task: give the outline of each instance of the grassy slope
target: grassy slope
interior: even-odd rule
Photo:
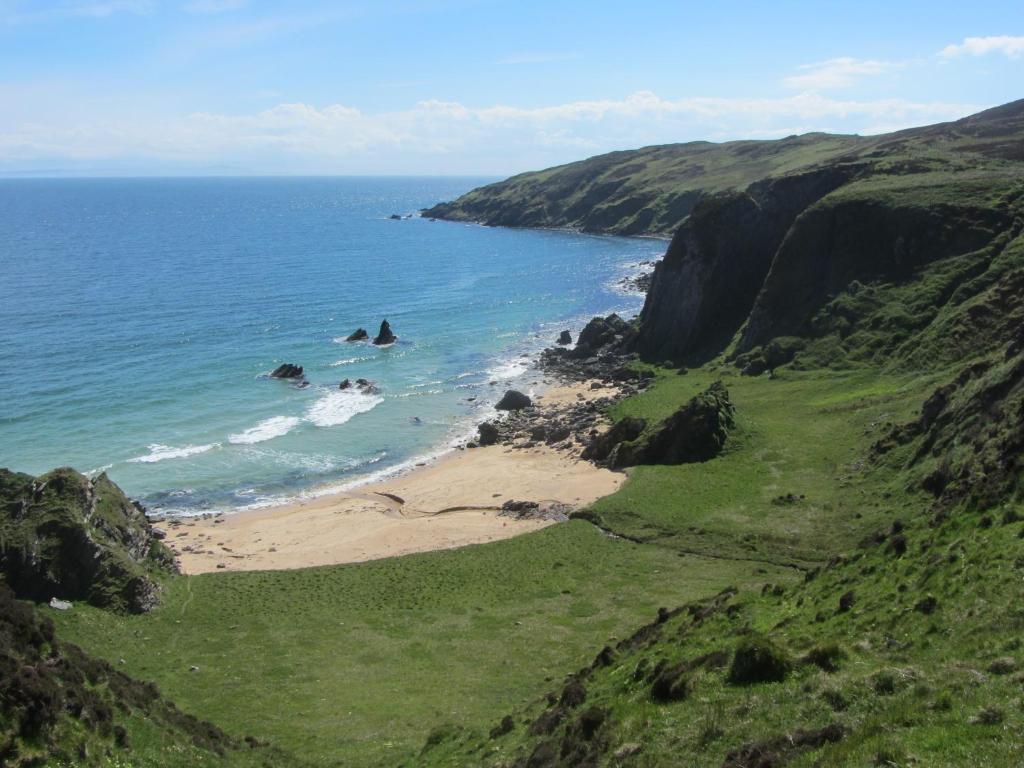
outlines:
[[[418,765],[547,765],[540,745],[550,741],[554,754],[601,745],[578,765],[717,766],[743,744],[786,739],[796,731],[839,723],[847,734],[840,742],[808,751],[776,749],[791,765],[1019,765],[1024,756],[1024,708],[1021,704],[1020,568],[1024,566],[1024,525],[1014,521],[1013,506],[991,526],[983,514],[965,509],[943,524],[928,519],[929,504],[900,471],[910,452],[905,446],[881,463],[867,461],[871,444],[896,422],[904,422],[933,387],[931,377],[892,376],[869,371],[836,374],[783,371],[777,380],[762,378],[730,381],[743,421],[739,440],[726,455],[698,467],[649,467],[635,473],[621,491],[596,505],[608,527],[682,550],[703,550],[709,537],[722,555],[747,552],[770,559],[799,552],[841,556],[808,581],[759,594],[743,592],[726,603],[739,607],[714,614],[700,625],[686,612],[663,625],[651,640],[618,649],[614,662],[585,675],[586,701],[568,713],[550,736],[527,733],[528,724],[557,705],[545,698],[514,714],[515,729],[507,735],[487,737],[496,721],[443,735],[414,762]],[[639,664],[688,661],[712,651],[730,652],[750,632],[768,634],[796,667],[784,683],[730,685],[726,668],[699,668],[688,673],[690,695],[674,704],[652,701],[651,681],[633,675]],[[712,371],[681,377],[665,372],[651,391],[618,407],[619,414],[662,415],[703,385]],[[603,709],[605,725],[587,742],[572,728],[588,707]],[[838,648],[838,671],[828,672],[801,660],[811,648]],[[892,549],[892,522],[900,520],[909,549],[902,556]],[[771,502],[781,492],[806,493],[807,501],[780,505]],[[851,611],[839,612],[839,597],[850,590],[856,597]],[[914,608],[931,595],[939,606],[930,614]],[[565,679],[547,688],[557,697]]]
[[[657,608],[715,592],[728,584],[748,584],[766,578],[786,582],[791,573],[753,563],[696,558],[605,537],[587,523],[574,522],[508,541],[463,549],[348,566],[284,572],[221,574],[171,579],[160,609],[140,617],[118,617],[82,606],[57,618],[60,634],[111,660],[125,658],[125,671],[154,681],[184,709],[213,721],[234,735],[253,734],[316,764],[390,765],[417,749],[429,731],[443,723],[488,722],[586,658],[595,642],[627,631]]]
[[[739,141],[716,144],[705,142],[653,146],[631,151],[617,152],[533,173],[527,173],[474,190],[455,201],[427,211],[426,215],[516,226],[565,227],[626,234],[672,234],[701,195],[742,188],[756,180],[824,162],[868,144],[860,137],[823,134],[809,134],[771,142]]]

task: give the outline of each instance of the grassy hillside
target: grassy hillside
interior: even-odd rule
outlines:
[[[1014,168],[1024,160],[1019,143],[1021,101],[958,121],[870,137],[813,133],[776,140],[669,144],[611,153],[541,171],[526,173],[472,191],[456,200],[430,208],[423,215],[444,219],[476,221],[495,226],[566,227],[593,232],[672,235],[702,200],[718,193],[744,190],[755,182],[805,173],[819,168],[845,166],[892,177],[933,173],[976,173],[984,169],[999,172]]]
[[[623,641],[593,648],[593,660],[540,691],[533,703],[485,724],[461,722],[437,732],[410,765],[465,766],[778,766],[845,765],[1014,766],[1024,760],[1020,590],[1020,570],[1024,565],[1024,511],[1019,463],[1024,389],[1019,356],[951,390],[939,431],[958,444],[972,418],[980,444],[945,463],[976,462],[959,473],[959,493],[937,498],[921,480],[934,465],[916,407],[949,373],[892,376],[870,371],[837,374],[780,370],[775,378],[727,378],[742,421],[740,437],[724,455],[703,465],[640,467],[620,491],[595,505],[603,527],[674,551],[797,563],[802,571],[799,581],[779,584],[766,574],[758,591],[729,590],[654,617]],[[653,389],[617,408],[619,415],[664,416],[716,372],[705,370],[679,377],[664,371]],[[980,505],[965,501],[982,466],[1005,468],[996,495]],[[991,409],[1015,415],[993,429],[979,411],[978,392],[999,395],[980,399]]]
[[[625,633],[658,608],[715,592],[729,584],[756,585],[765,577],[785,583],[796,576],[792,571],[752,562],[678,556],[676,552],[609,538],[585,522],[572,522],[516,539],[462,549],[345,566],[283,572],[223,573],[170,579],[161,606],[142,616],[117,616],[83,606],[56,617],[59,633],[112,660],[123,659],[126,672],[155,682],[185,710],[215,722],[232,735],[251,734],[286,749],[312,765],[389,766],[415,753],[431,730],[445,722],[489,722],[588,657],[593,644]]]

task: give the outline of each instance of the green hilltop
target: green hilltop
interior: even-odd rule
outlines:
[[[55,659],[68,641],[134,679],[151,681],[185,713],[217,725],[213,744],[143,708],[115,717],[125,735],[89,736],[92,749],[74,759],[68,717],[24,736],[15,732],[25,706],[0,705],[0,742],[26,763],[40,744],[52,744],[53,765],[259,764],[335,766],[716,766],[1016,766],[1024,762],[1024,615],[1021,608],[1024,542],[1024,101],[957,121],[875,137],[810,135],[769,142],[694,143],[620,152],[490,185],[424,214],[500,225],[569,227],[617,233],[674,235],[633,329],[595,355],[634,353],[632,365],[653,377],[650,388],[610,408],[619,440],[598,453],[633,465],[622,488],[561,525],[493,544],[351,565],[284,571],[183,576],[136,563],[159,587],[159,603],[139,614],[96,600],[49,614],[58,636],[35,644]],[[687,456],[665,442],[672,426],[700,420],[713,422],[713,449]],[[36,479],[12,475],[0,487],[9,531]],[[14,671],[37,663],[20,650],[0,657]],[[44,518],[74,500],[39,505]],[[33,548],[22,526],[18,552]]]

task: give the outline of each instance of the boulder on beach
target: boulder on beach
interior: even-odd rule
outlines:
[[[478,427],[479,436],[478,443],[481,446],[486,446],[496,444],[499,438],[499,431],[496,425],[490,422],[483,422]]]
[[[531,406],[532,402],[530,397],[516,390],[508,390],[495,407],[498,410],[520,410]]]
[[[395,342],[397,338],[391,329],[390,325],[386,319],[381,322],[381,324],[378,335],[373,339],[373,344],[377,346],[391,344]]]
[[[285,363],[278,366],[270,375],[272,378],[287,379],[297,379],[302,377],[304,372],[304,367],[289,363]]]
[[[634,337],[636,332],[635,328],[616,314],[612,314],[604,318],[596,317],[590,320],[578,336],[576,348],[570,353],[577,358],[587,358],[612,345],[620,346]]]
[[[359,328],[346,338],[346,342],[356,342],[365,340],[369,338],[368,333],[364,328]]]
[[[571,345],[573,340],[570,331],[564,329],[560,334],[558,338],[556,343],[560,345]]]

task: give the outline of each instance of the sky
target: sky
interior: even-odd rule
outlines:
[[[227,175],[272,174],[505,175],[555,165],[614,150],[671,142],[779,137],[813,131],[871,134],[953,119],[1024,97],[1024,2],[1020,0],[929,1],[661,0],[380,0],[369,2],[298,0],[0,0],[0,175]]]

